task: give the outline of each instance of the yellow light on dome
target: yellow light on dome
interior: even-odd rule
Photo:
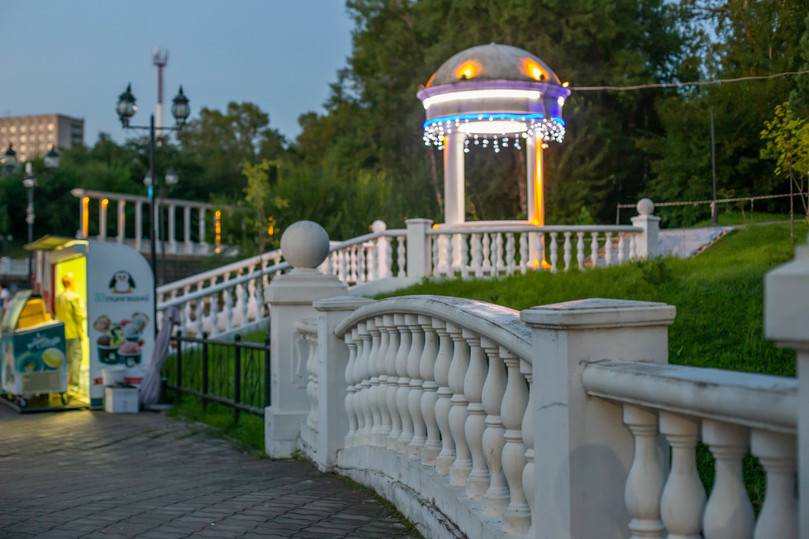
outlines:
[[[455,78],[458,79],[465,80],[472,79],[478,76],[482,73],[483,69],[482,65],[477,60],[471,59],[464,62],[457,67],[453,73]]]
[[[521,60],[520,68],[522,73],[535,80],[540,81],[548,80],[550,78],[545,68],[533,59],[526,57]]]

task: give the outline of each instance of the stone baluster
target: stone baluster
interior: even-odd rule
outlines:
[[[464,380],[464,394],[468,402],[464,433],[472,458],[472,468],[468,478],[466,492],[468,496],[474,499],[481,497],[489,487],[489,473],[484,456],[482,444],[485,424],[486,413],[482,404],[483,387],[487,374],[487,364],[480,342],[480,336],[474,332],[463,329],[462,334],[470,348],[469,365]]]
[[[671,447],[671,468],[661,496],[661,518],[668,532],[668,539],[700,539],[702,515],[706,497],[704,489],[697,472],[695,450],[699,435],[699,420],[667,412],[659,412],[660,432],[665,435]]]
[[[705,419],[702,424],[702,434],[703,442],[708,445],[715,459],[715,481],[710,495],[705,506],[703,518],[703,534],[705,539],[752,539],[753,535],[754,519],[752,506],[746,492],[742,475],[742,459],[746,453],[748,442],[748,429],[739,426]]]
[[[219,295],[218,293],[214,293],[208,297],[209,303],[209,326],[208,331],[211,337],[220,333],[219,326],[220,310]]]
[[[386,447],[394,450],[396,441],[401,433],[401,428],[402,424],[400,415],[397,404],[397,399],[399,371],[398,359],[400,344],[400,328],[403,321],[403,315],[397,314],[395,315],[385,315],[390,317],[387,324],[390,332],[388,357],[386,361],[388,374],[388,383],[385,396],[389,414],[391,419],[391,425],[386,442]]]
[[[419,376],[423,381],[420,405],[420,413],[424,420],[426,431],[426,439],[420,451],[421,463],[430,466],[435,465],[435,460],[441,449],[441,442],[435,412],[435,408],[438,396],[438,385],[434,377],[435,362],[438,351],[437,335],[433,325],[433,319],[429,316],[419,315],[418,320],[424,334],[424,345],[419,365]]]
[[[142,242],[143,234],[143,225],[142,221],[143,217],[143,204],[140,200],[135,203],[135,249],[140,251]]]
[[[597,267],[598,259],[599,241],[597,232],[591,232],[591,246],[590,244],[591,251],[590,258],[591,262],[591,266],[593,269]]]
[[[205,317],[204,312],[204,298],[199,298],[194,303],[194,313],[195,317],[194,322],[194,334],[198,337],[202,335],[205,330],[204,321]]]
[[[605,249],[605,266],[612,266],[612,246],[613,242],[612,237],[612,232],[606,232],[606,237],[604,249]]]
[[[233,313],[234,311],[233,288],[227,288],[223,290],[224,324],[223,332],[229,332],[233,327]]]
[[[504,245],[503,234],[499,232],[495,234],[495,245],[493,259],[494,257],[494,274],[499,275],[503,271],[506,266],[503,256]]]
[[[482,268],[483,274],[491,274],[492,265],[491,260],[491,241],[490,234],[486,233],[483,233],[482,238]]]
[[[778,538],[783,539],[798,539],[798,510],[795,492],[796,452],[795,436],[753,429],[751,436],[751,451],[759,460],[766,473],[766,495],[754,531],[754,539]]]
[[[620,265],[625,259],[625,234],[619,233],[618,239],[617,256],[617,261]]]
[[[577,254],[576,256],[578,269],[583,271],[584,267],[585,254],[584,249],[584,232],[579,231],[577,234],[577,239],[576,248]]]
[[[378,375],[378,383],[375,387],[375,396],[374,400],[379,414],[379,423],[374,438],[376,446],[384,447],[391,427],[389,412],[386,401],[386,393],[388,385],[388,360],[390,337],[389,324],[392,318],[384,316],[378,316],[375,323],[379,331],[380,344],[376,355],[374,359],[375,371]]]
[[[373,322],[370,318],[360,325],[359,337],[362,341],[362,353],[358,362],[358,383],[360,386],[359,397],[361,418],[360,435],[360,443],[368,446],[371,442],[371,435],[373,427],[373,416],[371,408],[370,389],[370,357],[372,345],[372,336],[369,330],[373,326]]]
[[[392,240],[386,237],[380,239],[380,245],[384,247],[383,254],[384,252],[384,271],[382,277],[384,278],[393,277],[393,255]]]
[[[442,239],[442,236],[428,236],[427,239],[430,245],[431,253],[431,274],[435,276],[440,275],[440,270],[441,260],[440,255]]]
[[[366,257],[365,249],[363,245],[358,245],[354,247],[357,254],[357,282],[360,283],[367,282],[368,280],[366,272],[367,268]]]
[[[505,365],[499,353],[499,345],[485,338],[481,338],[481,346],[488,356],[488,371],[482,390],[482,405],[486,413],[485,422],[485,429],[482,439],[482,447],[489,473],[489,484],[481,503],[484,513],[489,516],[499,516],[504,513],[509,501],[509,493],[502,467],[502,450],[505,443],[504,435],[505,431],[501,416],[501,405],[506,386],[506,372]]]
[[[176,251],[176,205],[171,203],[168,207],[168,232],[169,248],[170,252],[175,253]]]
[[[381,331],[379,327],[381,320],[379,316],[369,320],[368,327],[371,337],[371,347],[367,361],[368,381],[369,385],[367,397],[371,420],[371,428],[369,432],[369,444],[376,446],[381,445],[382,417],[378,391],[380,387],[380,383],[379,374],[380,374],[379,363],[381,343]]]
[[[462,279],[467,279],[469,275],[468,259],[469,257],[468,246],[467,242],[469,238],[465,235],[460,234],[458,235],[459,241],[460,252],[459,261],[459,268],[460,274]]]
[[[356,345],[356,352],[351,373],[353,388],[352,406],[356,421],[357,426],[353,437],[353,445],[358,446],[363,445],[364,425],[365,418],[362,404],[362,361],[366,350],[364,341],[361,334],[364,330],[364,323],[361,322],[354,328],[357,333],[352,336]]]
[[[515,239],[513,233],[506,233],[506,271],[507,275],[512,276],[515,272],[516,267],[515,254]]]
[[[564,266],[564,270],[567,271],[570,269],[571,265],[572,257],[571,232],[564,232],[563,256]]]
[[[401,419],[401,430],[397,439],[394,443],[394,449],[402,453],[405,449],[405,445],[412,437],[413,432],[412,421],[410,416],[408,407],[409,385],[410,379],[408,375],[408,358],[412,341],[412,334],[408,325],[407,315],[402,315],[397,321],[400,337],[400,344],[396,360],[396,369],[399,376],[396,397],[396,404],[399,415]]]
[[[356,436],[358,429],[358,424],[354,401],[356,391],[354,375],[358,344],[357,342],[358,332],[356,327],[349,332],[345,333],[344,340],[349,350],[349,358],[347,364],[345,373],[346,389],[345,406],[348,419],[349,429],[346,435],[345,442],[345,447],[353,447],[356,443]]]
[[[406,266],[406,238],[403,236],[399,236],[397,239],[397,253],[398,277],[404,277],[407,275]]]
[[[202,248],[204,253],[207,251],[206,232],[205,220],[206,212],[206,208],[202,206],[197,208],[198,218],[198,242]]]
[[[191,238],[191,206],[187,205],[183,207],[183,225],[184,247],[185,252],[189,254],[193,252],[193,246]]]
[[[441,436],[441,449],[435,461],[436,471],[442,475],[447,475],[454,459],[455,452],[449,420],[449,415],[451,404],[452,391],[449,386],[449,372],[453,354],[453,343],[444,321],[433,319],[432,323],[438,335],[439,345],[434,368],[434,378],[438,385],[437,398],[435,406],[435,414],[437,423]]]
[[[525,377],[528,385],[528,403],[523,417],[522,428],[522,436],[525,447],[525,465],[523,469],[522,480],[523,491],[528,505],[530,525],[533,530],[534,523],[535,481],[534,458],[534,420],[533,375],[532,368],[528,367],[526,371],[522,371]],[[521,367],[526,368],[527,365],[521,363]],[[508,497],[506,489],[506,502]]]
[[[523,443],[521,430],[523,417],[527,405],[528,397],[527,385],[523,376],[520,371],[520,360],[507,350],[501,347],[500,353],[507,367],[507,385],[501,405],[501,416],[503,424],[506,430],[504,434],[505,444],[502,451],[502,461],[503,469],[510,492],[510,500],[503,517],[505,530],[511,533],[524,534],[530,526],[530,512],[522,485],[522,477],[525,464],[525,447]]]
[[[126,227],[125,214],[125,209],[126,201],[122,199],[117,201],[117,217],[116,221],[117,243],[123,243],[125,238]]]
[[[316,353],[317,337],[305,332],[303,338],[307,346],[307,360],[306,364],[307,372],[307,394],[309,401],[309,412],[307,416],[307,424],[312,430],[317,430],[317,415],[318,411],[317,404],[317,363]]]
[[[471,263],[472,267],[471,268],[476,278],[479,278],[483,276],[483,266],[481,252],[481,235],[477,233],[473,233],[470,237]]]
[[[519,270],[521,274],[527,273],[529,252],[528,245],[528,233],[521,233],[519,236],[519,255],[520,259],[519,264]]]
[[[558,251],[557,232],[550,232],[551,239],[550,250],[550,256],[551,272],[555,274],[558,270]]]
[[[453,342],[453,355],[449,372],[449,386],[453,393],[449,415],[449,424],[455,448],[455,458],[450,468],[450,484],[454,486],[465,486],[467,477],[471,471],[472,462],[465,436],[465,424],[467,413],[467,401],[464,392],[464,379],[468,367],[469,357],[468,349],[460,328],[454,324],[448,322],[446,326]]]
[[[423,392],[422,386],[423,382],[420,373],[420,364],[425,342],[423,329],[419,321],[418,315],[407,315],[406,318],[411,331],[411,349],[408,355],[407,369],[409,378],[408,409],[413,426],[413,433],[411,438],[402,442],[406,444],[406,452],[411,459],[419,459],[426,440],[426,427],[424,419],[421,413],[421,399]]]
[[[661,456],[661,449],[658,443],[658,429],[657,412],[630,404],[623,404],[623,421],[633,435],[634,441],[634,454],[631,467],[627,476],[624,494],[626,508],[631,519],[629,523],[630,539],[663,539],[665,530],[660,515],[660,499],[664,481],[664,472]]]

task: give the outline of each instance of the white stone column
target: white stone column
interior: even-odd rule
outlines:
[[[798,470],[799,538],[809,539],[809,329],[809,258],[809,245],[803,245],[795,248],[795,259],[769,272],[765,278],[765,335],[779,346],[795,349],[797,353],[797,370],[799,390],[798,423]]]
[[[202,248],[203,252],[207,252],[207,246],[205,230],[205,221],[206,209],[201,206],[197,208],[198,214],[198,243]]]
[[[120,199],[117,203],[117,226],[116,224],[117,239],[118,243],[123,243],[125,238],[126,225],[125,216],[125,208],[126,200]]]
[[[407,231],[406,247],[407,251],[407,277],[421,278],[430,274],[431,264],[431,255],[430,244],[427,232],[432,226],[432,220],[419,218],[405,220]]]
[[[143,225],[142,220],[143,204],[140,200],[135,203],[135,249],[140,251],[142,242],[143,234]]]
[[[521,312],[521,319],[531,327],[533,345],[534,417],[535,487],[533,512],[535,537],[545,539],[596,537],[625,537],[630,518],[624,503],[624,489],[633,454],[633,436],[623,426],[622,407],[618,404],[588,397],[580,379],[586,363],[603,359],[643,361],[668,363],[668,327],[675,318],[675,307],[660,303],[598,299],[588,299],[532,308]]]
[[[187,205],[183,207],[183,217],[184,239],[184,248],[186,253],[193,253],[193,245],[191,239],[191,207]]]
[[[643,232],[636,239],[636,256],[642,259],[657,257],[659,253],[658,238],[659,234],[660,218],[654,215],[653,212],[655,207],[653,202],[647,198],[639,200],[637,207],[638,215],[631,218],[633,226],[642,228]]]
[[[176,207],[173,203],[168,206],[168,233],[169,251],[176,254]]]
[[[102,240],[106,239],[107,231],[107,206],[110,200],[106,198],[99,199],[99,233],[98,237]]]
[[[346,372],[349,356],[349,349],[343,340],[335,336],[334,331],[338,324],[359,307],[372,302],[368,299],[349,296],[340,296],[314,301],[313,306],[320,315],[318,322],[318,349],[317,353],[318,385],[318,434],[316,452],[316,463],[322,471],[331,470],[337,463],[337,452],[342,449],[349,429],[348,417],[343,406],[347,392]]]
[[[462,133],[455,132],[446,136],[444,148],[444,208],[445,212],[444,219],[446,224],[451,225],[465,222],[465,183],[464,160],[464,137]]]
[[[309,407],[305,384],[299,384],[296,375],[298,368],[294,346],[295,322],[318,314],[313,305],[314,300],[346,295],[348,287],[332,275],[323,275],[316,269],[328,255],[329,245],[328,235],[318,224],[308,221],[300,221],[287,228],[282,238],[281,246],[284,257],[294,269],[286,274],[275,277],[268,288],[267,299],[272,315],[270,319],[271,353],[271,388],[272,402],[265,412],[265,445],[268,455],[277,458],[289,457],[295,448],[301,425],[308,415]]]
[[[542,154],[542,141],[533,136],[525,138],[526,150],[526,214],[529,222],[534,225],[544,226],[544,219],[543,177]],[[541,261],[539,254],[539,247],[536,241],[529,241],[528,247],[529,251],[528,255],[530,263],[539,265]]]

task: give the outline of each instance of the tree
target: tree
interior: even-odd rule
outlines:
[[[778,176],[785,178],[791,183],[791,189],[796,188],[803,206],[807,221],[809,221],[809,193],[804,179],[809,179],[809,123],[803,118],[798,118],[785,102],[784,104],[776,106],[772,120],[765,123],[765,127],[761,133],[761,137],[765,144],[761,151],[761,157],[774,159],[776,164],[775,171]]]

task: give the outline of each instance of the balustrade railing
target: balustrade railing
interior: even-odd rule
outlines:
[[[316,319],[306,319],[295,324],[296,361],[298,366],[296,370],[301,371],[301,377],[306,380],[306,393],[309,404],[309,408],[306,419],[301,431],[301,438],[308,448],[316,447],[316,438],[318,430],[318,408],[319,404],[318,393],[318,377],[317,352],[318,344]]]
[[[151,232],[151,217],[150,198],[142,196],[100,191],[77,189],[72,189],[71,194],[79,200],[79,229],[76,237],[84,239],[92,238],[128,244],[141,251],[148,251]],[[221,212],[213,205],[201,202],[168,198],[161,198],[156,201],[157,213],[161,217],[156,224],[158,251],[173,254],[200,255],[212,253],[220,248],[216,234],[208,231],[216,228],[215,222],[221,219]],[[109,215],[112,211],[116,212],[114,218]],[[167,230],[161,230],[161,226],[165,226]]]
[[[349,316],[335,331],[348,347],[349,357],[345,372],[347,391],[344,403],[349,425],[338,465],[348,467],[380,465],[378,472],[408,478],[396,468],[410,462],[419,473],[419,482],[407,486],[421,490],[426,473],[438,485],[444,484],[444,496],[430,496],[441,511],[452,514],[452,486],[462,490],[465,499],[477,503],[488,518],[499,519],[498,524],[484,524],[513,533],[525,533],[530,527],[530,507],[526,492],[532,489],[533,442],[530,438],[530,411],[528,407],[531,381],[529,330],[519,319],[519,312],[480,302],[435,296],[394,298],[367,305]]]
[[[623,421],[634,437],[634,455],[623,492],[630,519],[628,526],[631,537],[703,537],[707,539],[798,538],[798,513],[795,489],[798,388],[794,379],[718,370],[622,361],[599,361],[585,366],[582,381],[589,395],[615,402],[622,407]],[[766,495],[757,520],[745,484],[742,462],[748,451],[760,461],[766,475]],[[699,473],[696,456],[699,441],[708,447],[715,460],[713,486],[707,498]],[[672,449],[668,471],[660,449],[661,436]]]

